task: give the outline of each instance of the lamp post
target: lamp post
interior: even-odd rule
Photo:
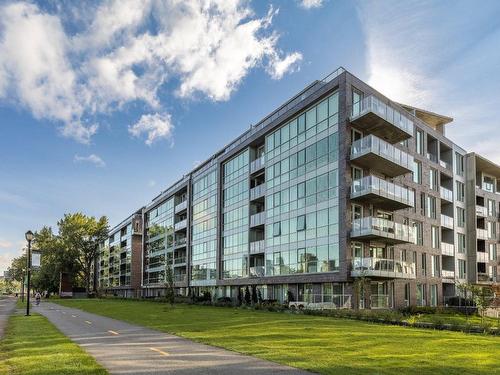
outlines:
[[[32,242],[34,236],[32,232],[30,230],[26,232],[25,237],[28,242],[27,253],[27,299],[26,316],[30,315],[29,309],[30,311],[30,286],[31,264],[31,240]]]

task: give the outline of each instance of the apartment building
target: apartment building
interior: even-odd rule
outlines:
[[[99,248],[98,257],[96,264],[96,276],[99,287],[104,293],[111,293],[117,296],[126,297],[141,297],[142,270],[143,228],[142,209],[139,209],[112,229],[108,238]]]
[[[341,67],[324,79],[314,82],[232,142],[160,194],[132,217],[142,217],[143,227],[136,240],[142,239],[142,257],[130,257],[130,268],[140,264],[142,274],[140,292],[144,298],[164,295],[166,268],[172,272],[177,291],[181,294],[211,292],[212,296],[237,298],[238,290],[247,286],[257,289],[263,299],[287,300],[292,295],[293,300],[332,303],[339,307],[396,308],[412,305],[440,306],[459,293],[455,285],[465,282],[493,284],[498,282],[498,224],[500,167],[475,153],[468,153],[444,136],[452,118],[390,100]],[[117,242],[113,235],[124,228],[123,223],[111,232],[114,242],[104,245],[100,262],[101,288],[118,289],[123,278],[116,273],[116,257]],[[125,272],[123,286],[128,286]]]

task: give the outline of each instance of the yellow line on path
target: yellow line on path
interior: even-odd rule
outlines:
[[[108,330],[108,332],[114,335],[119,335],[119,333],[115,331],[111,330]]]
[[[93,323],[89,321],[85,321],[85,323],[89,324],[89,325]]]
[[[157,352],[162,355],[165,356],[169,356],[169,353],[166,352],[156,348],[150,348],[150,350]]]

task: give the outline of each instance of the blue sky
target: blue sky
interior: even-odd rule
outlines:
[[[308,0],[256,1],[220,1],[217,5],[194,0],[185,2],[146,0],[86,3],[84,7],[75,2],[30,2],[0,1],[0,272],[21,252],[25,230],[54,224],[64,213],[78,211],[93,215],[107,215],[112,225],[149,201],[160,191],[237,136],[307,84],[342,66],[395,100],[425,108],[454,117],[456,121],[448,128],[448,135],[466,150],[477,151],[500,163],[500,158],[498,130],[500,46],[500,2],[483,0],[480,8],[466,1],[429,2]]]

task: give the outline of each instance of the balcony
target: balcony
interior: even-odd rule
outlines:
[[[265,224],[266,216],[265,211],[264,211],[250,216],[250,227],[253,227],[263,225]]]
[[[185,247],[186,245],[186,238],[184,237],[180,237],[182,238],[176,238],[174,243],[174,247]]]
[[[258,241],[250,242],[250,254],[256,254],[265,252],[265,240],[260,240]]]
[[[391,307],[390,304],[390,296],[385,294],[378,294],[374,295],[370,295],[370,307],[373,309],[388,309]]]
[[[394,177],[408,173],[413,171],[414,160],[412,156],[375,136],[369,135],[352,143],[350,160],[363,167],[376,170],[390,177]]]
[[[265,267],[263,266],[256,266],[254,267],[250,267],[249,269],[249,273],[250,277],[264,277],[265,275]]]
[[[351,200],[366,201],[381,206],[388,210],[392,211],[415,206],[414,205],[414,192],[408,189],[403,187],[379,178],[371,175],[358,180],[353,180],[351,188]]]
[[[449,202],[453,202],[453,191],[441,186],[440,189],[440,195],[441,199],[443,199]]]
[[[478,271],[477,277],[477,281],[480,282],[493,282],[493,276],[487,273],[479,272]]]
[[[185,200],[175,206],[175,212],[176,214],[181,212],[187,209],[187,200]]]
[[[266,190],[265,183],[262,184],[250,189],[250,200],[255,200],[264,197],[265,195]]]
[[[439,160],[439,165],[444,168],[450,171],[454,171],[453,170],[452,164],[448,162],[443,160]]]
[[[476,235],[477,239],[486,240],[488,239],[488,234],[486,229],[482,229],[478,228],[476,230]]]
[[[489,254],[486,252],[477,251],[476,254],[476,261],[480,263],[488,263],[489,261]]]
[[[174,264],[185,264],[186,262],[186,258],[185,256],[181,256],[181,257],[174,258]]]
[[[450,279],[454,280],[455,278],[455,273],[454,271],[446,270],[442,270],[441,273],[442,278],[445,279]]]
[[[187,225],[187,219],[185,219],[180,221],[176,223],[175,222],[174,230],[177,231],[185,229]]]
[[[415,264],[413,263],[400,261],[391,259],[373,258],[355,258],[352,263],[351,277],[357,277],[364,276],[369,277],[389,278],[416,279],[415,268]]]
[[[453,230],[454,226],[454,220],[453,218],[443,214],[441,214],[441,226],[449,229]]]
[[[483,206],[476,205],[476,216],[481,217],[487,217],[488,215],[487,208]]]
[[[393,108],[374,96],[370,95],[362,100],[359,104],[352,107],[350,121],[358,126],[362,130],[375,134],[391,143],[396,143],[412,137],[414,130],[414,125],[412,120],[400,111]]]
[[[187,282],[187,274],[177,274],[173,276],[173,279],[175,283],[183,283]]]
[[[250,163],[250,173],[252,174],[259,171],[260,170],[264,169],[265,165],[265,157],[264,155],[256,159]]]
[[[364,217],[353,221],[351,233],[351,238],[354,238],[362,240],[381,240],[384,242],[392,244],[405,243],[415,243],[415,231],[413,227],[384,219],[373,217]]]
[[[442,255],[453,256],[454,256],[454,244],[443,242],[442,241],[440,246]]]

